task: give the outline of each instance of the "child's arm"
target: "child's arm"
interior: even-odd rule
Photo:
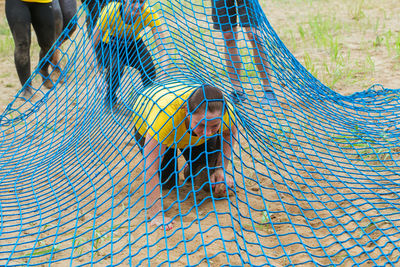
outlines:
[[[223,169],[227,169],[231,155],[232,148],[235,144],[235,140],[237,140],[237,130],[236,125],[232,124],[230,129],[223,131],[222,138],[223,136],[223,155],[220,156],[216,165],[217,166],[222,166],[222,157],[225,158],[223,162],[224,164]],[[224,193],[226,189],[225,190],[224,177],[224,173],[222,169],[217,169],[210,177],[210,183],[222,182],[221,183],[213,186],[215,193]],[[226,183],[231,189],[234,185],[234,181],[232,177],[226,176]]]
[[[92,37],[94,42],[93,42],[95,50],[97,46],[100,41],[101,37],[100,31],[99,27],[95,27],[95,29],[93,31],[93,37]]]
[[[162,225],[167,230],[171,230],[174,223],[170,217],[163,216],[163,212],[161,200],[160,184],[159,171],[160,161],[162,161],[163,156],[162,156],[166,149],[165,145],[161,144],[149,134],[147,134],[145,143],[143,157],[144,155],[144,175],[145,183],[146,205],[148,209],[148,215],[151,220],[151,225],[159,226]]]

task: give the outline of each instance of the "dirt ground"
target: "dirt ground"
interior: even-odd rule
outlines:
[[[98,266],[120,265],[195,265],[206,266],[237,265],[306,266],[355,265],[372,266],[385,265],[399,260],[399,205],[396,181],[400,178],[396,161],[400,159],[395,149],[388,162],[371,157],[374,148],[360,150],[345,137],[350,134],[348,125],[358,119],[361,126],[375,112],[381,116],[386,114],[375,105],[372,113],[365,114],[330,100],[296,99],[297,93],[290,94],[292,88],[307,87],[300,82],[274,79],[281,105],[281,109],[263,110],[258,103],[236,108],[241,115],[239,142],[234,151],[233,162],[226,170],[226,175],[234,176],[237,184],[228,197],[213,197],[183,179],[181,173],[179,190],[163,192],[164,211],[176,221],[174,230],[169,232],[150,227],[146,218],[141,157],[134,141],[132,118],[122,111],[114,113],[98,106],[97,72],[90,67],[92,56],[90,47],[75,41],[72,47],[63,46],[71,58],[62,60],[66,73],[65,82],[48,95],[33,116],[1,126],[3,137],[0,201],[2,238],[8,242],[0,247],[0,264],[43,264],[52,261],[54,266],[94,264]],[[288,25],[297,25],[318,12],[346,17],[347,1],[274,1],[261,3],[272,26],[278,34],[288,36]],[[361,91],[376,81],[389,88],[400,88],[399,60],[394,51],[389,55],[383,44],[371,54],[375,69],[360,74],[360,80],[347,85],[345,80],[335,84],[335,91],[346,96]],[[20,87],[10,50],[0,63],[0,108],[4,110]],[[399,29],[399,5],[394,0],[376,4],[366,0],[366,15],[373,22],[384,11],[383,24]],[[368,30],[342,32],[342,51],[351,51],[350,61],[363,57],[362,41],[376,39],[376,32]],[[15,109],[7,118],[18,116],[18,105],[23,111],[35,105],[47,91],[43,90],[27,104],[19,100],[14,105]],[[298,32],[293,37],[299,47],[288,47],[298,59],[305,57]],[[328,56],[327,50],[310,48],[309,53],[316,59]],[[32,54],[32,70],[37,62],[37,46]],[[216,51],[224,50],[219,39],[214,46]],[[191,51],[191,47],[182,43],[181,50]],[[4,14],[4,3],[0,3],[0,11]],[[36,78],[34,85],[40,85],[40,79]],[[386,99],[388,108],[394,102]],[[282,68],[283,73],[294,74]],[[199,24],[205,21],[198,17]]]

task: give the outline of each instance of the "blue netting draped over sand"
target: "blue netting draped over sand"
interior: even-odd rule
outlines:
[[[163,211],[176,222],[170,232],[150,225],[147,214],[142,155],[134,136],[135,118],[140,115],[133,108],[136,98],[149,91],[144,89],[139,72],[134,68],[126,68],[117,92],[118,104],[111,108],[105,100],[105,85],[109,82],[95,56],[92,39],[84,22],[89,10],[82,4],[73,22],[78,26],[76,32],[61,46],[54,44],[61,52],[61,77],[52,76],[54,87],[49,90],[44,88],[38,69],[32,75],[34,95],[26,100],[19,93],[1,116],[0,179],[0,265],[130,265],[268,265],[374,266],[399,263],[400,219],[399,112],[399,92],[376,85],[365,91],[348,96],[337,94],[313,77],[291,54],[275,33],[257,2],[253,5],[257,32],[269,63],[269,80],[279,102],[275,106],[262,103],[263,81],[254,63],[250,42],[245,40],[245,28],[239,27],[238,43],[242,64],[241,88],[245,88],[246,97],[236,101],[231,94],[235,89],[227,73],[225,47],[221,31],[213,29],[210,0],[184,0],[162,1],[150,0],[146,3],[159,13],[165,27],[165,37],[158,48],[151,30],[146,27],[142,38],[154,59],[157,75],[149,89],[193,88],[205,83],[220,88],[232,108],[238,130],[237,142],[231,153],[230,164],[223,170],[225,177],[234,177],[235,185],[224,196],[206,192],[183,177],[184,161],[179,157],[179,187],[162,191]]]

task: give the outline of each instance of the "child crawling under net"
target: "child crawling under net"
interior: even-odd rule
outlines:
[[[170,189],[178,185],[179,171],[176,158],[182,154],[187,162],[184,171],[185,179],[191,177],[196,184],[196,179],[207,177],[207,181],[200,187],[206,190],[212,190],[218,194],[226,192],[227,186],[232,188],[234,184],[233,178],[225,174],[223,170],[227,168],[231,158],[231,150],[237,138],[237,129],[235,125],[235,119],[222,93],[218,88],[208,85],[202,85],[197,88],[170,84],[171,85],[151,87],[140,95],[135,103],[133,110],[135,114],[135,137],[140,146],[143,156],[146,204],[148,215],[152,225],[161,226],[168,230],[172,229],[174,222],[168,217],[163,215],[161,196],[161,189]]]
[[[105,100],[113,106],[117,100],[116,93],[120,85],[124,72],[125,66],[133,67],[138,70],[144,87],[151,85],[154,81],[156,77],[156,71],[154,62],[150,52],[142,39],[144,28],[150,27],[160,56],[159,62],[163,65],[167,59],[164,45],[160,42],[166,38],[165,31],[157,12],[145,3],[145,0],[119,0],[110,2],[102,8],[93,33],[94,46],[98,63],[103,67],[105,75],[106,89],[106,95]]]

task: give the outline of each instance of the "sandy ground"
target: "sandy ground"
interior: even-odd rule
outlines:
[[[293,264],[304,266],[325,265],[353,265],[376,266],[398,261],[400,254],[397,250],[399,235],[398,195],[392,188],[399,177],[395,162],[400,159],[394,152],[390,162],[382,162],[368,154],[357,153],[344,137],[337,137],[339,133],[348,132],[347,124],[352,120],[334,121],[341,113],[352,115],[360,120],[369,118],[369,114],[361,114],[333,102],[308,99],[297,99],[295,94],[290,96],[288,90],[299,85],[291,81],[276,89],[282,102],[280,110],[262,110],[255,102],[253,109],[246,105],[237,110],[250,121],[240,120],[241,131],[232,164],[226,171],[226,175],[234,175],[237,184],[230,197],[213,197],[181,179],[181,186],[178,191],[164,192],[164,208],[169,216],[176,216],[175,230],[167,233],[148,227],[144,208],[143,189],[140,155],[133,139],[131,118],[123,111],[112,113],[95,103],[99,102],[94,69],[90,67],[90,48],[76,42],[71,48],[64,48],[75,60],[71,66],[65,66],[65,83],[49,94],[40,111],[18,123],[2,126],[3,139],[2,152],[7,151],[3,157],[3,178],[1,196],[5,223],[3,236],[8,243],[0,249],[13,259],[12,264],[38,264],[53,261],[55,266],[77,265],[95,262],[96,266],[123,264],[151,265],[171,263],[177,265],[263,265],[282,266]],[[286,36],[287,25],[297,25],[316,13],[349,17],[349,13],[339,11],[349,7],[346,1],[297,1],[295,9],[291,1],[270,1],[262,4],[269,20],[278,33]],[[377,47],[372,56],[376,69],[360,74],[360,80],[350,84],[340,80],[334,87],[337,92],[347,95],[366,89],[364,85],[379,82],[390,88],[400,88],[399,58],[388,54],[386,47]],[[12,100],[16,91],[20,88],[10,51],[0,63],[0,97],[2,110]],[[375,22],[384,10],[387,15],[382,19],[387,27],[399,28],[398,2],[390,1],[373,5],[372,1],[365,1],[368,8],[365,15]],[[364,57],[360,42],[376,39],[375,31],[342,32],[342,48],[345,54],[350,50],[352,59]],[[304,56],[300,37],[296,32],[293,39],[299,42],[297,48],[289,47],[299,59]],[[316,59],[326,57],[328,52],[318,49],[310,52]],[[32,67],[37,61],[37,47],[32,57]],[[222,51],[221,41],[216,41],[216,51]],[[26,103],[20,110],[29,109],[33,104]],[[6,118],[14,118],[18,112],[13,111]],[[24,151],[23,155],[12,156],[15,151]],[[43,94],[39,93],[32,101],[40,100]],[[14,104],[16,108],[24,103],[19,100]],[[0,253],[0,264],[6,261]],[[40,85],[40,79],[35,79],[35,86]],[[87,61],[75,61],[85,56]],[[15,211],[15,198],[19,203]],[[376,114],[385,115],[377,109]]]

